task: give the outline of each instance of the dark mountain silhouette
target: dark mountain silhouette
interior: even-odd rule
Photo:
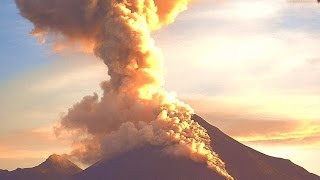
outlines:
[[[89,180],[93,179],[98,180],[103,180],[107,179],[114,180],[199,180],[224,180],[224,178],[208,168],[207,168],[206,164],[200,164],[188,159],[184,158],[179,158],[171,157],[162,153],[161,148],[157,147],[145,147],[140,149],[134,150],[130,152],[113,159],[109,160],[103,160],[88,168],[82,172],[78,174],[73,177],[74,180]]]
[[[82,172],[74,176],[73,179],[86,180],[95,179],[100,180],[104,179],[121,180],[131,179],[148,180],[207,180],[219,180],[223,178],[216,173],[207,168],[205,164],[196,163],[188,159],[169,157],[162,154],[159,147],[145,147],[143,148],[134,150],[113,159],[107,161],[103,160],[88,168]],[[226,163],[226,168],[233,177],[238,180],[320,180],[320,177],[311,173],[289,161],[284,159],[271,157],[261,153],[238,142],[225,134],[217,128],[211,125],[195,114],[192,118],[207,129],[212,141],[211,146],[219,155],[222,160]]]
[[[9,171],[5,170],[0,170],[0,179],[5,179],[8,175]]]
[[[56,180],[69,179],[67,178],[83,170],[81,169],[73,163],[65,158],[61,156],[54,154],[53,154],[44,162],[37,166],[32,168],[27,168],[23,169],[19,168],[13,171],[5,171],[1,177],[1,171],[0,174],[0,179],[7,180]]]
[[[320,180],[320,177],[316,175],[309,172],[303,168],[293,163],[289,160],[268,156],[242,144],[230,137],[225,134],[217,128],[211,125],[203,119],[197,115],[194,115],[193,118],[196,121],[202,126],[207,129],[208,133],[212,140],[211,145],[215,152],[217,152],[222,160],[225,162],[227,171],[236,179],[241,180]]]
[[[10,172],[0,170],[0,179],[7,180],[31,180],[59,180],[63,179],[74,180],[199,180],[221,180],[225,178],[207,168],[205,164],[197,163],[185,158],[181,158],[164,155],[159,147],[148,146],[137,149],[131,151],[109,160],[102,160],[91,166],[83,171],[71,162],[61,156],[55,155],[50,156],[45,162],[33,168],[23,169],[19,169]],[[195,114],[192,118],[207,129],[212,141],[211,145],[225,163],[227,171],[237,180],[320,180],[320,177],[289,161],[284,159],[271,157],[261,153],[238,142],[225,134],[217,128],[211,125]]]

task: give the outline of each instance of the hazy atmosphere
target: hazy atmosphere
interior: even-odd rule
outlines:
[[[318,46],[320,42],[320,5],[315,2],[302,3],[283,0],[263,0],[259,1],[249,0],[199,0],[190,3],[188,10],[181,13],[172,24],[164,20],[153,26],[148,24],[152,30],[151,36],[163,55],[164,71],[151,68],[156,75],[164,73],[165,88],[177,95],[180,100],[189,104],[197,114],[210,121],[210,123],[242,143],[268,155],[289,159],[315,174],[320,174],[320,118],[320,52]],[[0,5],[0,107],[0,169],[14,170],[18,167],[29,167],[37,165],[53,153],[61,154],[73,152],[75,156],[80,157],[78,163],[83,167],[99,158],[86,154],[77,155],[79,152],[72,140],[74,134],[70,133],[77,124],[73,121],[77,108],[76,103],[86,96],[95,97],[108,97],[109,88],[118,88],[118,82],[111,81],[111,85],[102,81],[110,79],[104,63],[114,65],[107,59],[103,59],[104,55],[95,56],[89,46],[84,47],[71,41],[66,44],[60,36],[45,38],[41,37],[35,38],[30,33],[33,29],[34,25],[22,17],[14,1],[10,0],[1,0]],[[188,107],[177,100],[173,100],[179,108],[189,111]],[[150,84],[163,84],[161,79],[153,80]],[[134,92],[130,89],[129,93],[139,97],[142,91]],[[93,105],[107,103],[103,98]],[[100,142],[99,132],[95,132],[96,140]],[[116,79],[123,78],[109,72]],[[98,50],[102,50],[103,45],[99,44]],[[57,135],[57,126],[62,135]],[[129,84],[128,89],[137,86]],[[138,109],[135,116],[140,117]],[[202,132],[201,127],[195,132]]]

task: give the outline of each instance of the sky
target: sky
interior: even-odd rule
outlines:
[[[320,169],[317,163],[320,159],[320,84],[320,52],[318,46],[320,42],[320,5],[314,2],[301,3],[283,0],[228,0],[200,0],[190,6],[189,10],[180,15],[174,24],[152,34],[153,38],[164,54],[166,71],[166,88],[177,93],[179,97],[192,106],[198,114],[237,140],[266,154],[288,159],[319,175]],[[70,150],[70,140],[62,137],[57,138],[51,129],[62,115],[85,95],[91,95],[95,92],[100,93],[99,83],[108,78],[106,66],[93,55],[75,50],[55,51],[50,43],[42,44],[28,33],[32,30],[32,24],[20,16],[17,8],[12,0],[1,0],[0,6],[0,86],[0,169],[11,169],[33,166],[41,162],[53,153],[64,153]]]

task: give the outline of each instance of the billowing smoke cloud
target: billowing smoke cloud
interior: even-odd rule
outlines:
[[[53,37],[68,42],[78,42],[85,46],[92,47],[93,52],[108,66],[108,72],[110,80],[101,84],[104,93],[100,100],[97,94],[85,97],[78,103],[74,105],[62,119],[60,124],[56,129],[56,133],[71,133],[75,135],[74,148],[70,155],[85,163],[91,164],[103,158],[110,158],[132,149],[147,145],[159,146],[169,155],[184,156],[198,162],[207,163],[210,168],[223,175],[228,179],[232,179],[225,169],[224,163],[210,147],[210,138],[204,128],[192,120],[193,110],[187,105],[177,100],[175,96],[162,89],[163,82],[163,71],[161,54],[150,35],[154,31],[174,21],[177,15],[186,9],[190,0],[175,0],[169,1],[157,0],[30,0],[15,0],[22,15],[34,24],[33,34],[43,39]]]

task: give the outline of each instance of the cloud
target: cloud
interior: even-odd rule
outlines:
[[[199,16],[215,18],[216,19],[220,18],[226,21],[237,21],[239,22],[259,20],[259,21],[277,17],[277,16],[282,8],[283,4],[279,1],[264,1],[266,0],[258,1],[254,1],[249,0],[245,1],[231,1],[218,4],[210,13],[206,12],[200,14]]]
[[[271,131],[258,131],[259,127],[254,131],[249,132],[248,134],[244,133],[242,135],[234,136],[237,140],[246,144],[258,144],[284,146],[297,146],[313,148],[313,147],[318,148],[320,147],[320,122],[311,122],[307,123],[299,122],[292,122],[290,123],[286,122],[283,124],[290,124],[285,126],[281,125],[279,127],[277,123],[268,122],[269,125],[264,125],[265,129],[269,129]],[[293,126],[293,128],[288,129],[288,126]],[[261,124],[266,124],[262,122]],[[261,126],[260,129],[263,129]]]
[[[168,70],[166,81],[166,86],[170,89],[177,91],[179,95],[195,94],[232,96],[233,95],[240,96],[248,94],[283,94],[307,94],[311,92],[318,92],[320,87],[315,78],[320,75],[316,68],[308,67],[302,67],[311,59],[317,59],[318,55],[319,33],[313,29],[299,29],[288,26],[288,22],[306,26],[311,26],[318,21],[303,21],[295,16],[302,14],[314,19],[318,17],[313,4],[303,8],[304,10],[291,16],[290,11],[299,7],[285,1],[263,1],[259,2],[247,1],[216,3],[212,1],[207,1],[203,4],[199,3],[178,19],[177,23],[158,33],[155,36],[159,45],[165,54]],[[241,20],[241,16],[226,17],[231,13],[221,13],[225,11],[238,12],[253,5],[262,15],[245,17],[252,19]],[[261,16],[265,13],[258,9],[264,7],[272,9],[271,15]],[[183,63],[185,67],[177,69],[173,67]],[[182,77],[189,81],[181,81]],[[251,9],[248,13],[254,13]],[[175,53],[177,52],[189,52],[187,53]],[[290,17],[286,19],[285,14]]]
[[[311,56],[300,63],[300,64],[281,76],[272,83],[279,91],[283,91],[295,93],[300,94],[318,94],[320,91],[320,84],[318,80],[318,79],[320,72],[320,58],[315,52],[314,55],[309,55]],[[315,48],[317,42],[313,42],[315,46],[300,48],[303,49],[308,49]]]
[[[309,59],[318,58],[318,33],[312,26],[315,18],[314,7],[307,7],[295,14],[309,15],[308,21],[304,22],[285,9],[291,8],[283,2],[279,6],[275,1],[243,2],[224,2],[218,3],[208,0],[205,5],[200,3],[191,8],[191,12],[184,13],[178,20],[176,24],[154,34],[158,43],[164,50],[167,60],[168,74],[166,80],[170,89],[175,90],[186,97],[196,94],[220,97],[213,103],[191,103],[199,114],[204,116],[233,136],[247,138],[243,140],[254,143],[271,144],[287,143],[291,145],[302,143],[302,139],[313,144],[318,140],[317,131],[308,132],[310,127],[317,126],[317,122],[304,124],[302,120],[316,121],[319,116],[319,97],[317,93],[319,89],[317,78],[319,75],[316,62],[308,65]],[[3,96],[5,106],[1,118],[5,121],[0,128],[7,127],[12,121],[15,126],[27,121],[28,125],[42,123],[45,118],[49,122],[57,119],[57,114],[77,99],[98,89],[98,82],[105,76],[95,74],[100,71],[91,66],[69,67],[78,63],[72,62],[66,69],[63,65],[45,69],[29,78],[20,80],[20,85],[4,91]],[[42,108],[44,100],[53,103]],[[3,147],[3,151],[8,152],[13,149]],[[22,94],[15,89],[28,90]],[[11,101],[19,101],[19,103],[12,105]],[[296,136],[304,132],[306,136]],[[75,18],[76,16],[71,17],[65,21]],[[6,111],[9,105],[11,111]],[[76,24],[76,26],[83,26],[83,24]],[[34,82],[34,86],[28,82]],[[287,139],[281,137],[287,135]],[[29,140],[24,141],[33,144]],[[270,141],[265,140],[270,137]]]
[[[179,0],[169,1],[153,0],[137,1],[87,0],[79,1],[49,0],[37,1],[15,0],[21,15],[33,23],[34,27],[32,34],[40,39],[43,44],[46,39],[53,37],[58,43],[61,37],[66,42],[76,42],[87,47],[93,47],[92,52],[104,62],[108,69],[109,80],[100,84],[103,94],[101,98],[95,93],[91,96],[86,96],[79,102],[73,105],[63,117],[56,129],[56,134],[67,133],[77,133],[74,137],[74,148],[70,155],[83,163],[92,164],[101,159],[111,158],[119,154],[141,146],[148,145],[163,147],[168,154],[184,156],[198,162],[206,163],[210,168],[228,179],[233,179],[226,170],[223,162],[210,146],[210,138],[205,129],[191,119],[192,109],[163,89],[163,69],[161,53],[154,43],[151,33],[173,22],[179,14],[187,9],[191,0]]]
[[[207,119],[211,123],[221,129],[226,133],[241,142],[250,145],[268,145],[287,146],[316,147],[320,147],[320,122],[316,119],[311,119],[307,120],[285,116],[282,114],[274,112],[259,111],[259,108],[264,108],[262,107],[252,106],[243,102],[239,104],[235,104],[216,98],[211,97],[211,99],[203,100],[187,100],[188,103],[193,106],[196,112]],[[279,110],[279,112],[287,110],[284,108]],[[288,115],[293,114],[289,110]]]

